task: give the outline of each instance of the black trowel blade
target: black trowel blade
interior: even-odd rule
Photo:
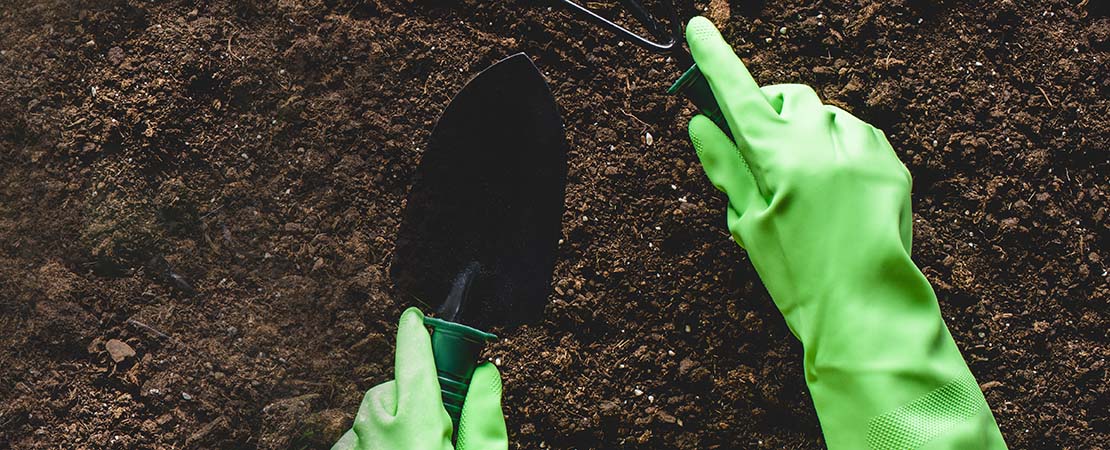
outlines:
[[[444,111],[432,133],[409,195],[391,266],[391,276],[402,293],[416,297],[416,301],[438,311],[444,318],[480,328],[512,326],[539,319],[549,294],[564,201],[567,167],[564,129],[559,112],[545,80],[527,56],[522,53],[504,59],[477,75],[458,93]],[[454,307],[440,308],[460,274],[469,274],[477,266],[477,272],[457,313]]]

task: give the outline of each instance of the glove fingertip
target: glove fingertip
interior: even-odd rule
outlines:
[[[507,435],[501,403],[503,385],[497,367],[487,362],[478,366],[474,372],[464,406],[458,432],[458,448],[463,450],[476,449],[507,449]]]
[[[686,38],[689,45],[694,46],[715,38],[723,40],[719,32],[709,19],[702,16],[695,16],[688,22],[686,30]]]
[[[429,342],[427,329],[425,327],[423,321],[424,317],[421,311],[414,307],[410,307],[403,312],[398,322],[397,339],[398,354],[406,353],[412,351],[422,352],[425,342]],[[430,345],[427,350],[430,352]]]
[[[426,331],[423,324],[424,316],[422,312],[417,307],[409,307],[404,310],[398,321],[398,340],[408,338],[414,335],[419,336],[418,331]]]
[[[471,386],[468,392],[468,400],[473,395],[486,397],[493,396],[500,399],[503,388],[502,380],[499,372],[496,366],[489,362],[485,362],[477,366],[471,380]]]

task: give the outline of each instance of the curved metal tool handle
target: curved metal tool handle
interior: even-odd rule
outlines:
[[[709,84],[696,64],[688,69],[668,90],[668,94],[682,94],[698,108],[700,113],[708,117],[727,135],[732,138],[732,133],[716,100]]]
[[[633,32],[612,21],[601,16],[590,9],[577,3],[573,0],[560,0],[567,6],[584,17],[607,28],[625,40],[633,43],[656,53],[667,53],[680,48],[677,31],[673,35],[667,36],[665,42],[656,42]],[[636,0],[622,0],[633,16],[652,32],[657,33],[665,32],[667,26],[660,23]],[[674,30],[678,29],[673,5],[669,2],[663,2],[670,17],[671,26]]]
[[[479,355],[486,343],[497,339],[496,335],[457,323],[430,317],[424,317],[424,324],[432,328],[431,341],[444,406],[452,420],[453,428],[457,433],[463,407],[472,376],[477,365]]]

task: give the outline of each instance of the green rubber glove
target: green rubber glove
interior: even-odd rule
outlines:
[[[461,415],[456,446],[452,446],[452,422],[443,405],[433,357],[429,334],[423,323],[423,315],[417,308],[409,308],[402,314],[398,328],[395,359],[395,379],[374,387],[365,394],[351,429],[333,446],[332,450],[450,450],[503,450],[508,448],[507,431],[501,407],[502,386],[500,376],[495,366],[487,362],[479,365],[474,372]]]
[[[735,143],[703,115],[690,120],[690,135],[709,180],[728,197],[727,223],[733,237],[746,251],[794,335],[803,343],[805,375],[829,449],[1005,449],[1005,443],[983,395],[943,321],[935,293],[910,256],[912,216],[910,205],[911,177],[882,132],[839,108],[823,104],[812,89],[803,85],[758,86],[740,60],[709,21],[699,17],[690,22],[685,33],[695,61],[705,75],[736,139]]]

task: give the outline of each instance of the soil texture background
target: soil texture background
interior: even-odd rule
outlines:
[[[503,335],[485,354],[501,366],[511,448],[824,448],[803,378],[800,351],[743,252],[726,234],[723,197],[706,181],[685,132],[691,106],[664,93],[680,69],[573,18],[555,3],[541,0],[213,0],[200,2],[1,0],[0,5],[0,448],[315,448],[328,446],[348,426],[364,391],[391,378],[395,321],[406,305],[392,293],[387,274],[404,199],[434,120],[466,79],[507,54],[526,51],[545,74],[562,109],[570,145],[568,187],[554,291],[543,321]],[[1110,443],[1107,317],[1110,108],[1110,18],[1099,0],[817,0],[799,1],[683,0],[681,15],[707,14],[719,24],[760,83],[807,83],[830,102],[883,129],[914,176],[915,259],[938,292],[944,317],[978,380],[1012,448],[1099,449]],[[589,4],[611,14],[621,2],[601,0]]]

